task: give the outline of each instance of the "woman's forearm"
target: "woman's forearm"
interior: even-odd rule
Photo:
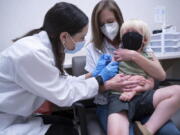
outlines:
[[[113,87],[113,82],[111,81],[107,81],[107,83],[106,81],[102,87],[100,87],[100,90],[107,91],[105,90],[110,90],[111,89],[112,91]]]
[[[121,88],[120,84],[117,84],[117,82],[115,82],[108,80],[110,81],[105,82],[104,85],[100,86],[99,89],[102,93],[103,92],[111,90],[122,91]]]
[[[166,74],[160,63],[155,56],[153,56],[153,60],[149,60],[143,56],[138,53],[134,51],[132,55],[132,59],[131,57],[132,61],[133,61],[141,67],[146,72],[154,78],[158,80],[164,80],[166,78]]]
[[[111,80],[106,81],[102,87],[100,87],[100,90],[107,91],[108,90],[112,90],[121,91],[122,92],[124,87],[128,85],[132,85],[138,83],[135,81],[126,81],[126,78],[128,77],[122,77],[122,75],[121,74],[117,74],[117,75],[110,79]]]
[[[89,73],[85,74],[85,79],[87,79],[92,77],[92,73]]]

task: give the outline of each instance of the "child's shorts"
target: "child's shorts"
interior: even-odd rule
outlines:
[[[151,90],[147,91],[142,93],[143,94],[137,95],[130,100],[132,101],[126,102],[122,101],[119,99],[120,95],[116,94],[110,94],[108,98],[108,109],[109,115],[113,113],[118,113],[123,111],[127,112],[129,120],[131,121],[138,120],[143,117],[152,114],[154,110],[153,101],[153,97],[155,90]]]

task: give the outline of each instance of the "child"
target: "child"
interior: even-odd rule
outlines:
[[[145,57],[152,60],[151,53],[149,52],[148,54],[147,49],[147,45],[150,39],[150,32],[147,25],[143,22],[139,20],[130,20],[132,21],[127,21],[127,22],[123,24],[123,26],[121,30],[122,38],[121,38],[123,43],[122,48],[132,50],[134,50],[138,52]],[[125,62],[121,62],[119,70],[119,73],[122,73],[128,75],[132,75],[134,76],[130,78],[135,78],[136,76],[134,75],[140,75],[146,78],[147,79],[155,81],[146,73],[135,63],[131,61],[127,61]],[[131,91],[129,92],[125,92],[121,93],[120,99],[123,101],[129,101],[138,93],[135,91]],[[143,34],[144,36],[144,37],[142,36]]]
[[[137,120],[146,115],[150,115],[152,114],[154,110],[153,101],[153,96],[155,91],[150,89],[147,91],[137,91],[132,89],[131,91],[125,92],[120,93],[115,91],[112,91],[109,96],[109,109],[108,126],[108,135],[120,135],[118,127],[119,128],[127,129],[127,131],[122,135],[129,135],[129,121],[136,120]],[[147,24],[142,21],[138,20],[129,20],[122,25],[121,30],[122,48],[127,49],[133,50],[138,52],[145,57],[149,59],[152,59],[151,54],[146,51],[146,47],[150,39],[150,32],[148,28]],[[135,63],[131,61],[122,61],[121,63],[120,61],[119,73],[127,75],[131,75],[133,77],[129,77],[129,81],[130,79],[138,77],[135,75],[140,75],[147,79],[151,81],[153,81],[154,80]],[[143,135],[152,135],[149,131],[145,129],[145,131],[136,130],[138,135],[142,134]],[[144,84],[149,85],[146,83],[142,83],[142,87],[149,87],[147,86],[143,86]],[[113,113],[115,115],[114,116],[110,118],[110,117]],[[109,127],[110,124],[115,125],[114,127],[110,126]],[[136,122],[137,124],[141,126],[140,123]],[[138,133],[138,131],[140,132],[142,133]]]

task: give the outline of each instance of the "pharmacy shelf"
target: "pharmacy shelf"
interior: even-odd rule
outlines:
[[[173,59],[175,59],[180,58],[180,52],[167,52],[169,53],[165,52],[167,53],[155,53],[155,54],[159,60]]]

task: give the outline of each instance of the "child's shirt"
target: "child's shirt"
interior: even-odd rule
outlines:
[[[124,73],[122,74],[129,75],[138,75],[142,76],[146,78],[150,77],[149,76],[143,69],[138,66],[135,62],[131,61],[122,61],[121,63],[120,61],[119,68],[119,74]],[[146,52],[144,51],[140,53],[141,55],[151,60],[152,60],[152,56]],[[111,91],[112,94],[120,94],[123,92]]]
[[[147,73],[134,62],[132,61],[122,61],[121,63],[120,61],[119,68],[119,73],[122,73],[126,75],[137,75],[144,76],[146,78],[150,77],[149,76]],[[151,56],[147,53],[143,51],[143,52],[140,53],[141,55],[149,59],[152,59],[152,56]]]

